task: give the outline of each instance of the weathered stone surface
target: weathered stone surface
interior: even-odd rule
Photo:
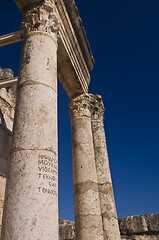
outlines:
[[[69,108],[70,110],[71,121],[72,135],[72,141],[73,163],[73,173],[74,191],[75,213],[75,222],[76,234],[77,240],[83,240],[87,239],[98,240],[103,239],[103,231],[99,197],[97,179],[94,152],[92,132],[91,124],[90,105],[90,100],[88,94],[83,94],[76,98],[71,100]]]
[[[101,96],[97,95],[89,94],[90,98],[91,106],[91,115],[92,129],[94,149],[97,175],[98,187],[99,191],[100,203],[102,217],[104,234],[104,239],[107,240],[107,239],[112,240],[118,240],[120,239],[120,235],[117,217],[115,204],[112,183],[110,171],[108,155],[107,150],[105,134],[103,122],[104,108],[104,107]]]
[[[0,89],[0,175],[5,176],[7,171],[8,164],[9,158],[9,154],[11,147],[12,132],[14,115],[15,103],[15,96],[12,91],[11,89]],[[8,75],[6,75],[6,78],[10,76]],[[12,73],[12,70],[9,71],[10,72]],[[0,71],[2,70],[1,68]],[[8,72],[8,68],[7,71]]]
[[[5,89],[0,89],[0,125],[9,130],[12,131],[14,115],[15,105],[15,93],[16,91],[15,87],[11,87],[13,88]],[[13,71],[10,69],[4,69],[0,68],[0,81],[3,80],[14,77],[13,76]]]
[[[119,221],[120,226],[121,238],[123,240],[159,240],[159,230],[158,226],[159,220],[159,214],[146,214],[148,215],[136,216],[135,217],[135,221],[133,225],[134,217],[130,217],[120,218]],[[59,218],[59,240],[74,240],[76,239],[75,228],[75,223],[71,221]],[[2,215],[4,200],[5,185],[6,179],[5,177],[0,177],[0,216],[3,216]],[[147,229],[142,227],[141,226],[141,222],[143,221],[143,217],[145,219],[147,227]],[[0,220],[0,229],[1,227],[1,218]],[[139,222],[139,229],[137,228],[138,224]],[[137,226],[132,228],[132,225]],[[130,227],[131,229],[131,234],[130,231]]]
[[[121,239],[126,240],[159,240],[159,233],[158,226],[156,229],[156,225],[158,225],[158,222],[159,214],[147,214],[149,215],[135,216],[135,220],[134,219],[134,217],[128,217],[119,219],[121,235]],[[74,222],[68,221],[61,219],[59,221],[59,232],[60,232],[59,236],[59,240],[75,240],[75,231]],[[146,229],[142,227],[141,226],[141,222],[143,221],[143,217],[145,219],[147,226],[147,227],[151,225],[154,230],[154,231],[149,230],[149,229],[145,232],[139,232],[141,231],[145,231]],[[136,227],[132,228],[133,223],[133,221],[135,221],[134,224]],[[139,228],[138,230],[137,226],[139,222]],[[131,227],[131,234],[129,231]],[[124,230],[123,228],[124,226]]]
[[[34,7],[31,11],[27,12],[23,25],[26,35],[21,56],[21,60],[19,78],[17,89],[17,95],[12,144],[10,159],[8,170],[2,229],[2,240],[26,240],[37,239],[58,240],[58,174],[57,141],[57,36],[55,26],[54,18],[50,17],[54,8],[50,3],[42,5],[36,9]],[[37,26],[37,31],[34,30]]]
[[[4,200],[5,190],[6,182],[6,178],[2,176],[0,176],[0,229],[1,231],[2,218],[3,212]]]
[[[146,221],[144,217],[145,216],[129,216],[131,217],[126,217],[119,220],[119,223],[121,231],[124,234],[141,233],[148,232],[148,229]]]
[[[0,124],[0,175],[5,176],[6,176],[7,170],[8,168],[9,156],[11,145],[11,141],[12,137],[11,132]]]
[[[3,80],[8,78],[12,78],[14,74],[12,70],[7,68],[4,69],[0,68],[0,80]]]
[[[150,235],[152,234],[148,235],[142,234],[143,235],[140,234],[138,235],[124,236],[125,235],[121,236],[121,239],[124,240],[159,240],[159,235]]]
[[[153,232],[151,233],[155,232],[159,232],[159,214],[146,214],[148,215],[144,215],[144,217],[146,221],[149,231]]]
[[[75,223],[71,221],[66,220],[59,218],[59,240],[75,240],[76,236],[75,235]]]
[[[124,234],[129,234],[150,233],[152,234],[158,232],[159,234],[159,214],[148,214],[146,215],[132,216],[119,219],[119,224],[121,233]]]

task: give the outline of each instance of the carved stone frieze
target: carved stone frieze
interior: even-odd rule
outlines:
[[[21,25],[22,29],[27,33],[31,32],[32,31],[36,31],[45,32],[51,35],[58,32],[59,28],[59,23],[58,16],[55,10],[55,6],[52,2],[48,1],[44,1],[42,4],[35,6],[29,10],[24,14],[24,18]]]
[[[90,113],[90,101],[89,94],[83,94],[71,100],[70,104],[69,105],[69,110],[72,121],[75,118],[85,117],[90,118],[91,114]]]
[[[105,112],[104,105],[102,99],[103,98],[99,95],[97,95],[89,94],[90,98],[91,112],[91,116],[92,120],[103,120],[104,110]]]

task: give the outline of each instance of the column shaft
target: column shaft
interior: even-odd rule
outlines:
[[[112,183],[109,165],[109,161],[107,151],[105,134],[103,122],[103,118],[104,108],[101,96],[97,95],[96,96],[92,95],[91,96],[92,128],[94,147],[96,167],[98,183],[101,210],[102,216],[104,235],[104,240],[121,240],[120,235],[116,210],[113,191]]]
[[[70,104],[71,125],[72,131],[72,140],[73,162],[73,173],[74,191],[75,213],[76,240],[84,240],[88,239],[97,240],[103,240],[103,236],[102,221],[101,217],[99,197],[97,179],[94,154],[93,142],[91,125],[90,112],[90,106],[89,95],[85,94],[78,97],[72,100]]]
[[[52,24],[48,25],[46,20],[55,22],[53,18],[48,18],[52,5],[45,4],[33,9],[27,13],[25,21],[23,24],[29,30],[24,41],[22,50],[18,85],[17,90],[17,99],[13,131],[13,139],[7,178],[5,202],[2,227],[2,240],[27,240],[31,239],[40,240],[58,240],[58,192],[57,137],[57,39],[55,31],[50,34],[48,30]],[[43,21],[43,26],[40,25]]]

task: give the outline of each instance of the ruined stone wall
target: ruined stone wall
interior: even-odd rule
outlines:
[[[122,218],[119,219],[119,225],[120,229],[121,237],[124,240],[159,240],[159,214],[147,214],[149,215],[144,215],[134,216]],[[75,223],[67,220],[59,219],[59,239],[62,240],[75,240]]]
[[[11,145],[12,134],[13,122],[14,117],[15,101],[15,93],[16,89],[17,88],[13,87],[8,89],[4,88],[0,89],[0,176],[6,176],[7,167],[8,163],[9,154]],[[11,69],[1,69],[0,67],[0,81],[3,81],[4,79],[11,78],[13,77],[13,73]]]
[[[12,90],[0,89],[0,175],[4,175],[5,177],[7,168],[9,154],[11,142],[12,134],[13,121],[14,115],[15,99],[11,91]]]
[[[119,225],[122,238],[124,240],[130,239],[131,240],[159,240],[159,214],[146,214],[148,215],[132,216],[119,219]]]
[[[2,88],[4,89],[0,89],[0,227],[1,225],[2,218],[4,199],[6,179],[7,178],[5,178],[7,170],[9,155],[11,145],[12,135],[12,131],[14,115],[15,101],[15,95],[14,88],[10,89],[8,89]]]

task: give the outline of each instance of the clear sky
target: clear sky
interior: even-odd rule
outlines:
[[[158,15],[159,4],[159,0],[101,0],[100,2],[93,0],[75,0],[81,15],[95,60],[95,64],[94,69],[91,73],[91,83],[89,88],[89,92],[95,94],[101,94],[105,105],[105,126],[110,164],[116,202],[118,217],[142,214],[155,213],[159,213],[159,102],[159,35],[158,31],[159,25],[159,13]],[[68,105],[69,99],[59,83],[59,91],[58,98],[59,112],[58,116],[59,120],[59,215],[64,218],[74,220],[73,203],[72,162],[71,151],[71,139],[70,120],[68,112]],[[0,35],[19,30],[22,17],[20,13],[12,0],[1,1],[0,16]],[[3,68],[7,67],[13,70],[17,77],[20,55],[21,43],[18,43],[0,48],[0,66]]]

